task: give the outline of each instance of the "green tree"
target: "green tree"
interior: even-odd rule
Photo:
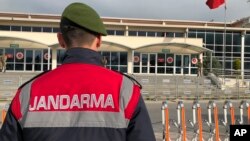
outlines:
[[[241,60],[239,59],[235,59],[233,63],[233,69],[238,70],[242,69],[241,68]]]
[[[240,75],[241,65],[241,60],[239,59],[235,59],[233,62],[233,69],[236,70],[235,74],[238,75]]]
[[[208,52],[207,54],[206,52],[206,57],[204,57],[203,61],[204,75],[207,75],[210,71],[210,65],[211,61],[210,63],[211,57],[210,52]],[[222,67],[221,63],[218,61],[216,57],[212,57],[212,73],[215,73],[213,74],[218,75],[219,72]]]

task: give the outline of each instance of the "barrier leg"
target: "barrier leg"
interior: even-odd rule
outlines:
[[[220,141],[219,136],[219,127],[218,114],[218,108],[216,107],[214,107],[214,114],[215,128],[215,141]]]
[[[230,108],[231,118],[231,124],[234,125],[235,125],[235,119],[234,108],[232,107]]]
[[[199,141],[203,141],[203,137],[202,130],[203,130],[202,125],[202,118],[201,109],[199,106],[197,109],[198,119],[199,133]]]
[[[2,110],[2,119],[1,120],[3,124],[4,121],[7,113],[6,110]]]
[[[165,139],[166,141],[170,141],[169,138],[170,140],[169,127],[169,113],[168,108],[165,108]]]
[[[183,137],[182,135],[183,141],[186,141],[186,123],[185,114],[185,110],[183,106],[182,109],[182,123]]]
[[[250,124],[250,107],[247,108],[248,114],[248,124]]]

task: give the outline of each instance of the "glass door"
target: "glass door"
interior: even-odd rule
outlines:
[[[42,54],[42,50],[35,50],[34,54],[35,52],[34,57],[35,55],[35,62],[34,60],[35,66],[35,71],[42,71],[42,61],[43,57]]]
[[[141,60],[140,58],[141,62],[141,73],[148,73],[148,61],[149,59],[148,54],[146,54],[142,53],[141,56]]]
[[[175,74],[190,74],[190,55],[175,55]]]
[[[189,74],[189,69],[190,71],[189,67],[190,68],[189,64],[190,66],[190,55],[184,55],[182,56],[183,60],[182,63],[183,61],[183,74]]]
[[[155,74],[157,72],[156,69],[157,69],[156,64],[157,63],[156,60],[157,62],[156,55],[157,54],[149,54],[149,61],[150,59],[149,66],[149,73],[151,73]]]
[[[156,60],[157,56],[156,54],[144,53],[142,53],[141,56],[141,60],[140,58],[141,62],[141,73],[151,73],[155,74],[157,71],[157,66],[156,68],[157,61],[156,63],[157,59]]]
[[[175,74],[182,74],[182,55],[175,55]]]

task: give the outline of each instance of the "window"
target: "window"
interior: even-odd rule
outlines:
[[[115,31],[113,30],[107,30],[107,34],[110,35],[115,35]]]
[[[189,38],[196,38],[196,33],[189,32],[188,35]]]
[[[156,36],[159,37],[165,37],[165,32],[156,32]]]
[[[9,31],[10,31],[10,26],[2,25],[0,25],[0,30]]]
[[[138,36],[146,36],[146,32],[144,31],[138,31]]]
[[[42,30],[42,28],[40,27],[32,27],[32,31],[35,32],[41,32]]]
[[[233,45],[241,45],[241,34],[239,33],[234,33],[233,36]]]
[[[226,45],[232,45],[232,34],[226,34]]]
[[[223,34],[216,33],[215,36],[215,44],[223,44]]]
[[[125,32],[121,30],[116,30],[116,35],[122,36],[126,35],[124,34]]]
[[[149,32],[151,31],[147,32],[147,36],[150,37],[155,37],[155,32]]]
[[[207,33],[206,36],[206,44],[214,44],[214,34],[212,33]]]
[[[250,34],[246,34],[248,35],[245,35],[245,45],[249,45],[250,47]]]
[[[21,26],[11,26],[11,31],[21,31]]]
[[[64,49],[58,49],[57,52],[57,64],[58,66],[62,64],[64,55],[65,55],[66,50]]]
[[[52,28],[50,27],[43,27],[43,32],[52,32]]]
[[[22,26],[22,31],[32,32],[31,31],[31,27],[27,26]]]
[[[105,58],[107,62],[106,67],[107,68],[114,70],[120,71],[124,73],[128,72],[127,71],[127,52],[108,52],[104,51],[106,52],[100,52],[103,57],[104,58]]]
[[[178,32],[176,32],[175,35],[175,37],[184,37],[184,33]]]
[[[60,29],[55,27],[53,29],[53,33],[57,33],[60,32]]]
[[[175,37],[174,34],[174,32],[166,32],[166,37]]]
[[[129,31],[129,36],[137,36],[137,31]]]

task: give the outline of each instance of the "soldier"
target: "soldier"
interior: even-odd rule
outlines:
[[[11,104],[0,132],[0,141],[78,141],[82,140],[87,141],[155,141],[155,138],[150,119],[145,105],[140,92],[140,86],[136,81],[129,77],[105,68],[102,63],[102,58],[97,51],[101,44],[101,35],[108,35],[98,14],[90,7],[81,3],[73,3],[66,7],[61,16],[60,31],[57,35],[60,46],[66,49],[63,64],[54,70],[44,73],[31,80],[19,88]]]
[[[6,72],[6,67],[7,55],[5,54],[6,55],[1,55],[0,58],[0,66],[1,72]]]
[[[198,59],[197,66],[197,77],[202,77],[202,64],[201,59]]]

